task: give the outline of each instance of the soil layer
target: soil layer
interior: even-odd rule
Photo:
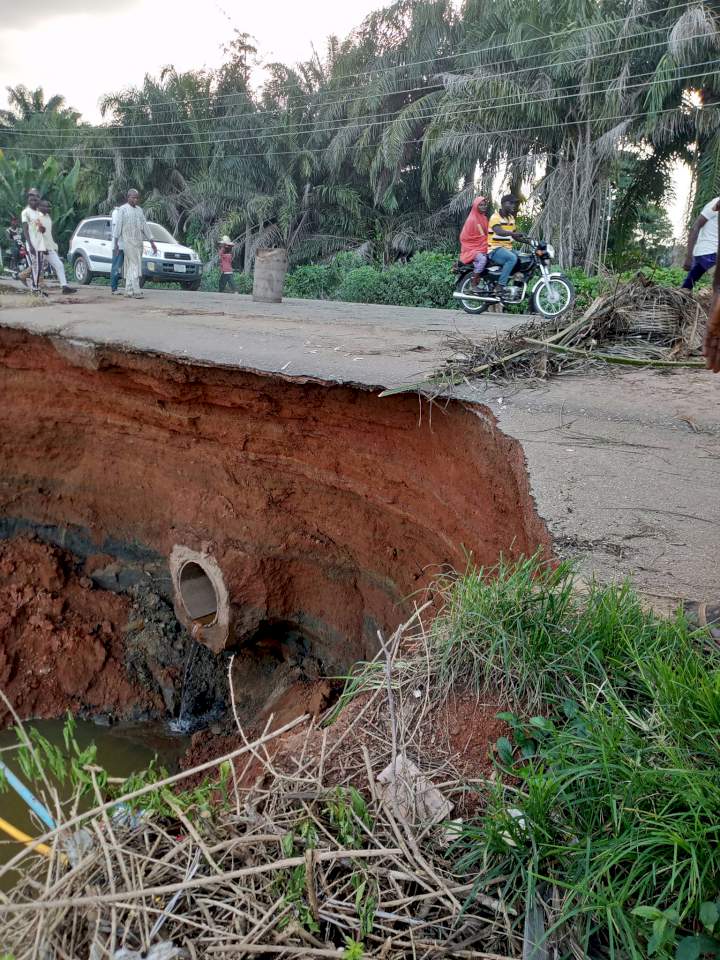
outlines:
[[[547,532],[535,513],[520,445],[500,433],[488,409],[452,403],[440,408],[406,395],[381,399],[365,390],[183,364],[154,356],[95,348],[4,329],[0,331],[0,437],[0,519],[20,520],[35,527],[83,529],[105,553],[107,543],[133,544],[165,558],[177,543],[214,555],[223,573],[234,612],[229,646],[241,646],[278,622],[307,636],[324,672],[330,675],[375,652],[378,629],[389,633],[403,618],[413,597],[444,569],[495,563],[502,552],[509,557],[548,547]]]
[[[58,717],[67,710],[106,713],[130,719],[157,711],[163,705],[160,697],[150,689],[132,682],[126,672],[123,633],[130,605],[128,599],[108,591],[95,589],[87,577],[78,575],[68,554],[47,544],[19,539],[0,542],[0,687],[22,719]],[[11,721],[11,714],[4,701],[0,705],[0,727]]]

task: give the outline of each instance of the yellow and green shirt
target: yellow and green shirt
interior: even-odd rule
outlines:
[[[494,232],[494,227],[499,226],[509,231],[515,231],[515,219],[512,215],[504,216],[499,211],[492,214],[489,221],[489,228],[488,245],[490,251],[500,248],[512,249],[512,237],[504,237],[496,236]]]

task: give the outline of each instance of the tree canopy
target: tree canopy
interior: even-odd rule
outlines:
[[[0,143],[7,161],[40,170],[50,157],[64,175],[76,169],[73,209],[78,214],[108,210],[130,185],[139,187],[152,214],[191,242],[210,245],[228,231],[243,245],[246,269],[260,246],[286,245],[295,261],[314,259],[341,248],[371,251],[385,262],[420,250],[451,245],[476,189],[492,194],[507,188],[522,194],[535,231],[553,239],[564,264],[594,269],[607,255],[638,244],[654,223],[654,237],[667,236],[661,205],[668,199],[672,165],[683,160],[693,170],[696,207],[720,191],[720,0],[669,4],[664,0],[465,0],[460,7],[448,0],[400,0],[368,16],[347,38],[329,37],[323,54],[297,64],[264,63],[262,83],[254,86],[258,52],[250,36],[236,32],[219,70],[179,72],[170,66],[138,87],[108,93],[102,101],[103,123],[88,125],[57,96],[19,86],[9,90],[10,109],[0,112]]]

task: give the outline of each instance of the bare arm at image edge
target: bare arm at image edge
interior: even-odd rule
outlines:
[[[685,270],[691,270],[693,263],[694,250],[698,237],[699,233],[702,228],[708,221],[706,217],[701,214],[697,218],[690,230],[688,237],[688,241],[685,260],[683,266]]]

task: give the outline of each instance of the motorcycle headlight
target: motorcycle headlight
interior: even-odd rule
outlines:
[[[555,257],[555,253],[554,246],[551,244],[547,244],[546,247],[547,254],[550,259],[554,259]]]

